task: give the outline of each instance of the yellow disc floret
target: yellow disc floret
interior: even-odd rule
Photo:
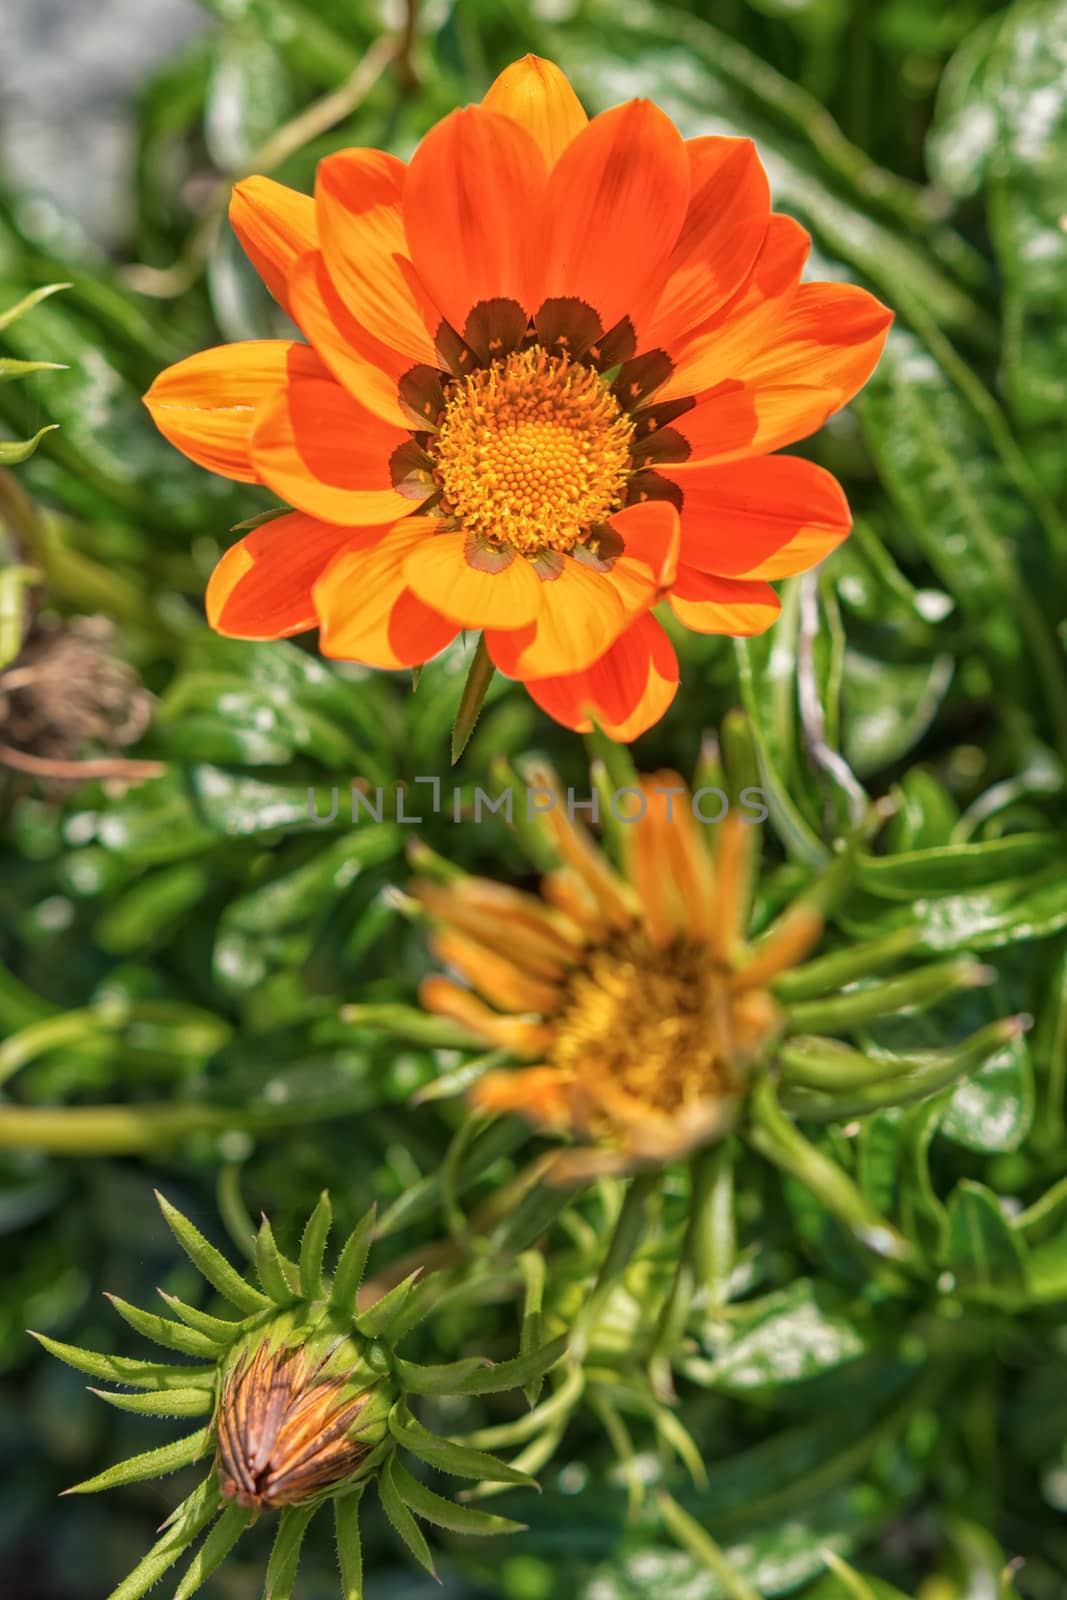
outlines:
[[[567,552],[582,540],[590,526],[602,521],[623,504],[633,424],[594,369],[535,347],[511,354],[457,382],[450,393],[433,448],[436,480],[442,491],[443,508],[469,534],[529,556],[544,550]]]

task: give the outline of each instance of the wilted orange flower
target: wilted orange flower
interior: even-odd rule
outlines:
[[[625,825],[626,871],[621,875],[559,802],[541,818],[564,865],[543,880],[543,899],[473,875],[414,883],[412,890],[439,927],[432,940],[436,956],[472,987],[435,974],[419,990],[423,1007],[461,1024],[489,1044],[531,1064],[489,1071],[471,1088],[472,1103],[486,1111],[519,1113],[540,1128],[568,1133],[598,1147],[561,1153],[552,1172],[557,1182],[669,1160],[728,1131],[739,1108],[749,1064],[780,1033],[784,1020],[766,986],[780,971],[803,958],[821,935],[822,919],[813,907],[798,902],[771,940],[754,953],[744,942],[754,828],[745,814],[732,808],[714,830],[710,851],[679,776],[664,772],[642,780],[643,816]],[[553,791],[551,775],[530,772],[537,789]]]
[[[308,342],[256,341],[205,351],[165,371],[145,397],[160,430],[187,455],[224,476],[267,485],[295,509],[249,532],[218,564],[207,593],[209,621],[223,634],[273,639],[319,626],[323,653],[389,669],[424,663],[465,629],[482,630],[491,661],[563,724],[585,730],[591,714],[615,738],[631,739],[663,714],[679,681],[674,651],[650,610],[665,594],[680,622],[703,633],[752,634],[769,627],[780,607],[769,581],[809,568],[848,534],[850,515],[839,484],[816,464],[770,453],[813,432],[867,380],[883,345],[891,314],[856,286],[799,283],[810,239],[796,222],[771,212],[767,180],[750,140],[714,137],[686,141],[657,107],[637,99],[589,120],[559,68],[529,56],[500,75],[481,104],[450,114],[425,137],[409,165],[373,149],[343,150],[320,163],[314,200],[260,176],[236,185],[230,217],[248,255]]]

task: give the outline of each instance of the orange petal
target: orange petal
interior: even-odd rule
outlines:
[[[708,137],[687,141],[691,175],[691,194],[685,221],[669,261],[667,281],[647,320],[639,319],[640,342],[643,348],[670,347],[697,329],[742,287],[763,244],[770,216],[770,193],[767,179],[751,139]]]
[[[671,583],[676,571],[680,548],[680,525],[676,507],[668,501],[650,501],[626,507],[612,515],[609,523],[623,537],[625,554],[616,567],[635,561],[641,563],[649,572],[657,590],[665,590]]]
[[[382,420],[409,429],[412,423],[398,402],[398,381],[411,365],[410,359],[367,332],[351,315],[334,286],[320,251],[313,251],[303,256],[292,270],[289,283],[292,314],[337,381],[358,401]]]
[[[543,1057],[551,1047],[554,1035],[551,1026],[526,1021],[517,1017],[502,1015],[492,1010],[474,993],[439,975],[432,975],[421,981],[418,993],[420,1005],[425,1009],[468,1028],[488,1044],[527,1059]]]
[[[575,297],[592,305],[606,330],[633,312],[660,286],[684,220],[690,192],[689,160],[682,140],[671,121],[648,101],[635,100],[595,117],[562,154],[548,180],[544,229],[545,297]]]
[[[815,432],[838,406],[837,391],[807,386],[786,386],[750,387],[738,381],[728,381],[703,394],[690,410],[671,420],[666,428],[682,437],[689,448],[689,460],[694,462],[742,460],[771,452]]]
[[[465,536],[461,533],[443,533],[420,541],[409,551],[404,564],[405,580],[416,596],[461,627],[519,629],[533,622],[542,609],[542,585],[530,563],[518,555],[499,571],[491,572],[470,566],[465,553]]]
[[[753,268],[737,293],[702,326],[669,351],[675,370],[656,393],[657,401],[697,395],[726,381],[739,379],[752,356],[775,337],[796,291],[811,242],[808,233],[790,218],[773,213]]]
[[[352,148],[327,157],[318,166],[315,200],[320,243],[330,277],[346,307],[367,332],[416,363],[440,365],[433,339],[440,318],[410,264],[401,208],[406,168],[396,157],[374,150]]]
[[[647,614],[638,619],[594,666],[582,673],[553,679],[537,679],[527,684],[528,692],[538,705],[565,726],[584,733],[592,731],[592,716],[603,731],[619,742],[631,742],[661,718],[675,696],[679,677],[677,661],[668,637],[653,616]]]
[[[312,629],[318,622],[310,590],[320,574],[346,544],[360,537],[361,531],[319,522],[300,513],[289,513],[255,528],[226,552],[213,571],[205,593],[208,624],[222,635],[250,639],[274,639]]]
[[[572,1119],[567,1085],[556,1068],[544,1065],[509,1072],[497,1070],[486,1073],[469,1089],[468,1098],[474,1108],[490,1113],[516,1112],[540,1126],[562,1130],[570,1127]]]
[[[343,550],[313,586],[313,601],[320,625],[320,650],[328,657],[358,661],[387,671],[426,662],[452,641],[458,628],[427,606],[408,590],[404,576],[404,558],[417,543],[432,536],[433,522],[409,517],[384,534],[360,547]]]
[[[244,482],[259,481],[251,456],[251,438],[258,407],[295,377],[321,377],[326,371],[317,355],[303,344],[279,340],[236,343],[205,350],[162,371],[143,399],[161,433],[188,457],[217,474]]]
[[[430,943],[436,958],[460,973],[492,1004],[503,1010],[525,1014],[550,1015],[560,1007],[563,991],[557,984],[538,979],[523,971],[498,950],[453,929],[440,929],[432,935]]]
[[[512,961],[533,975],[552,981],[561,981],[573,961],[561,953],[558,943],[536,926],[470,902],[454,892],[451,885],[440,884],[428,879],[414,879],[409,886],[409,891],[433,917],[495,948],[506,948]]]
[[[765,582],[720,578],[682,565],[670,595],[671,608],[681,623],[695,632],[743,637],[762,633],[777,620],[781,607],[777,593]]]
[[[236,184],[232,192],[229,209],[230,222],[247,256],[274,297],[287,312],[292,315],[288,286],[289,274],[299,258],[318,244],[314,202],[312,198],[263,176],[252,176]]]
[[[684,464],[670,467],[665,474],[683,488],[681,558],[685,565],[720,576],[768,579],[803,571],[815,564],[847,536],[852,522],[842,489],[830,473],[803,458],[780,455],[760,460],[723,464]]]
[[[482,101],[483,108],[509,118],[519,124],[532,138],[543,156],[547,170],[551,170],[564,150],[587,124],[588,118],[566,76],[555,64],[534,55],[528,55],[509,66],[497,77]]]
[[[390,456],[410,436],[368,411],[330,379],[297,378],[269,398],[257,415],[252,442],[252,460],[259,479],[297,508],[326,521],[358,526],[392,522],[410,513],[413,503],[391,487]]]
[[[540,282],[535,272],[546,171],[543,157],[531,137],[513,121],[477,106],[452,112],[426,135],[413,157],[404,187],[403,210],[405,233],[416,270],[443,316],[462,335],[472,308],[480,302],[501,298],[517,301],[531,316],[541,303]]]
[[[516,631],[486,632],[486,644],[495,665],[509,677],[523,679],[556,675],[561,671],[579,671],[600,657],[627,626],[628,615],[619,586],[610,575],[593,570],[566,556],[559,577],[543,584],[540,611],[533,626]],[[651,583],[646,582],[643,604],[652,604],[653,595]]]
[[[831,283],[800,284],[771,340],[749,358],[738,375],[750,387],[807,385],[828,391],[834,396],[834,409],[848,401],[868,379],[881,354],[894,314],[866,291],[856,286]]]

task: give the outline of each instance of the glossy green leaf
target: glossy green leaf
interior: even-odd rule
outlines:
[[[948,1200],[947,1262],[960,1293],[983,1301],[1011,1305],[1025,1297],[1027,1289],[1027,1266],[1025,1249],[993,1193],[982,1185],[971,1180],[962,1180]]]

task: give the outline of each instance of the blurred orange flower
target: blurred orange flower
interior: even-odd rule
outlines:
[[[735,808],[711,831],[697,823],[683,779],[667,771],[640,780],[637,818],[624,827],[622,872],[568,813],[553,774],[538,767],[528,777],[557,803],[537,817],[561,864],[543,880],[541,897],[466,873],[414,880],[409,888],[437,928],[431,941],[435,957],[456,976],[435,974],[422,981],[419,1000],[425,1010],[449,1018],[516,1063],[483,1073],[469,1091],[471,1103],[485,1112],[516,1112],[540,1129],[570,1135],[580,1143],[555,1157],[550,1181],[563,1182],[669,1161],[730,1131],[746,1093],[749,1070],[782,1031],[785,1019],[768,987],[777,974],[806,957],[821,936],[822,917],[814,906],[798,902],[757,948],[746,943],[751,882],[759,831]]]
[[[851,520],[841,488],[825,470],[798,457],[769,454],[815,431],[869,377],[884,342],[891,313],[857,286],[799,283],[810,240],[798,224],[771,211],[767,180],[750,140],[714,137],[685,141],[662,111],[640,99],[588,119],[566,78],[553,64],[528,56],[498,77],[481,105],[451,113],[426,136],[409,164],[369,148],[341,151],[320,163],[314,200],[260,176],[236,185],[230,217],[247,254],[308,341],[249,341],[205,351],[164,371],[145,398],[159,429],[192,459],[227,477],[266,485],[295,509],[251,531],[223,557],[208,586],[208,620],[225,635],[273,639],[319,626],[323,653],[381,668],[409,667],[433,657],[463,629],[483,630],[490,660],[564,725],[586,730],[591,716],[616,739],[632,739],[663,714],[678,685],[675,652],[650,610],[665,596],[682,624],[701,632],[747,635],[767,629],[780,608],[770,580],[808,569],[847,535]]]

